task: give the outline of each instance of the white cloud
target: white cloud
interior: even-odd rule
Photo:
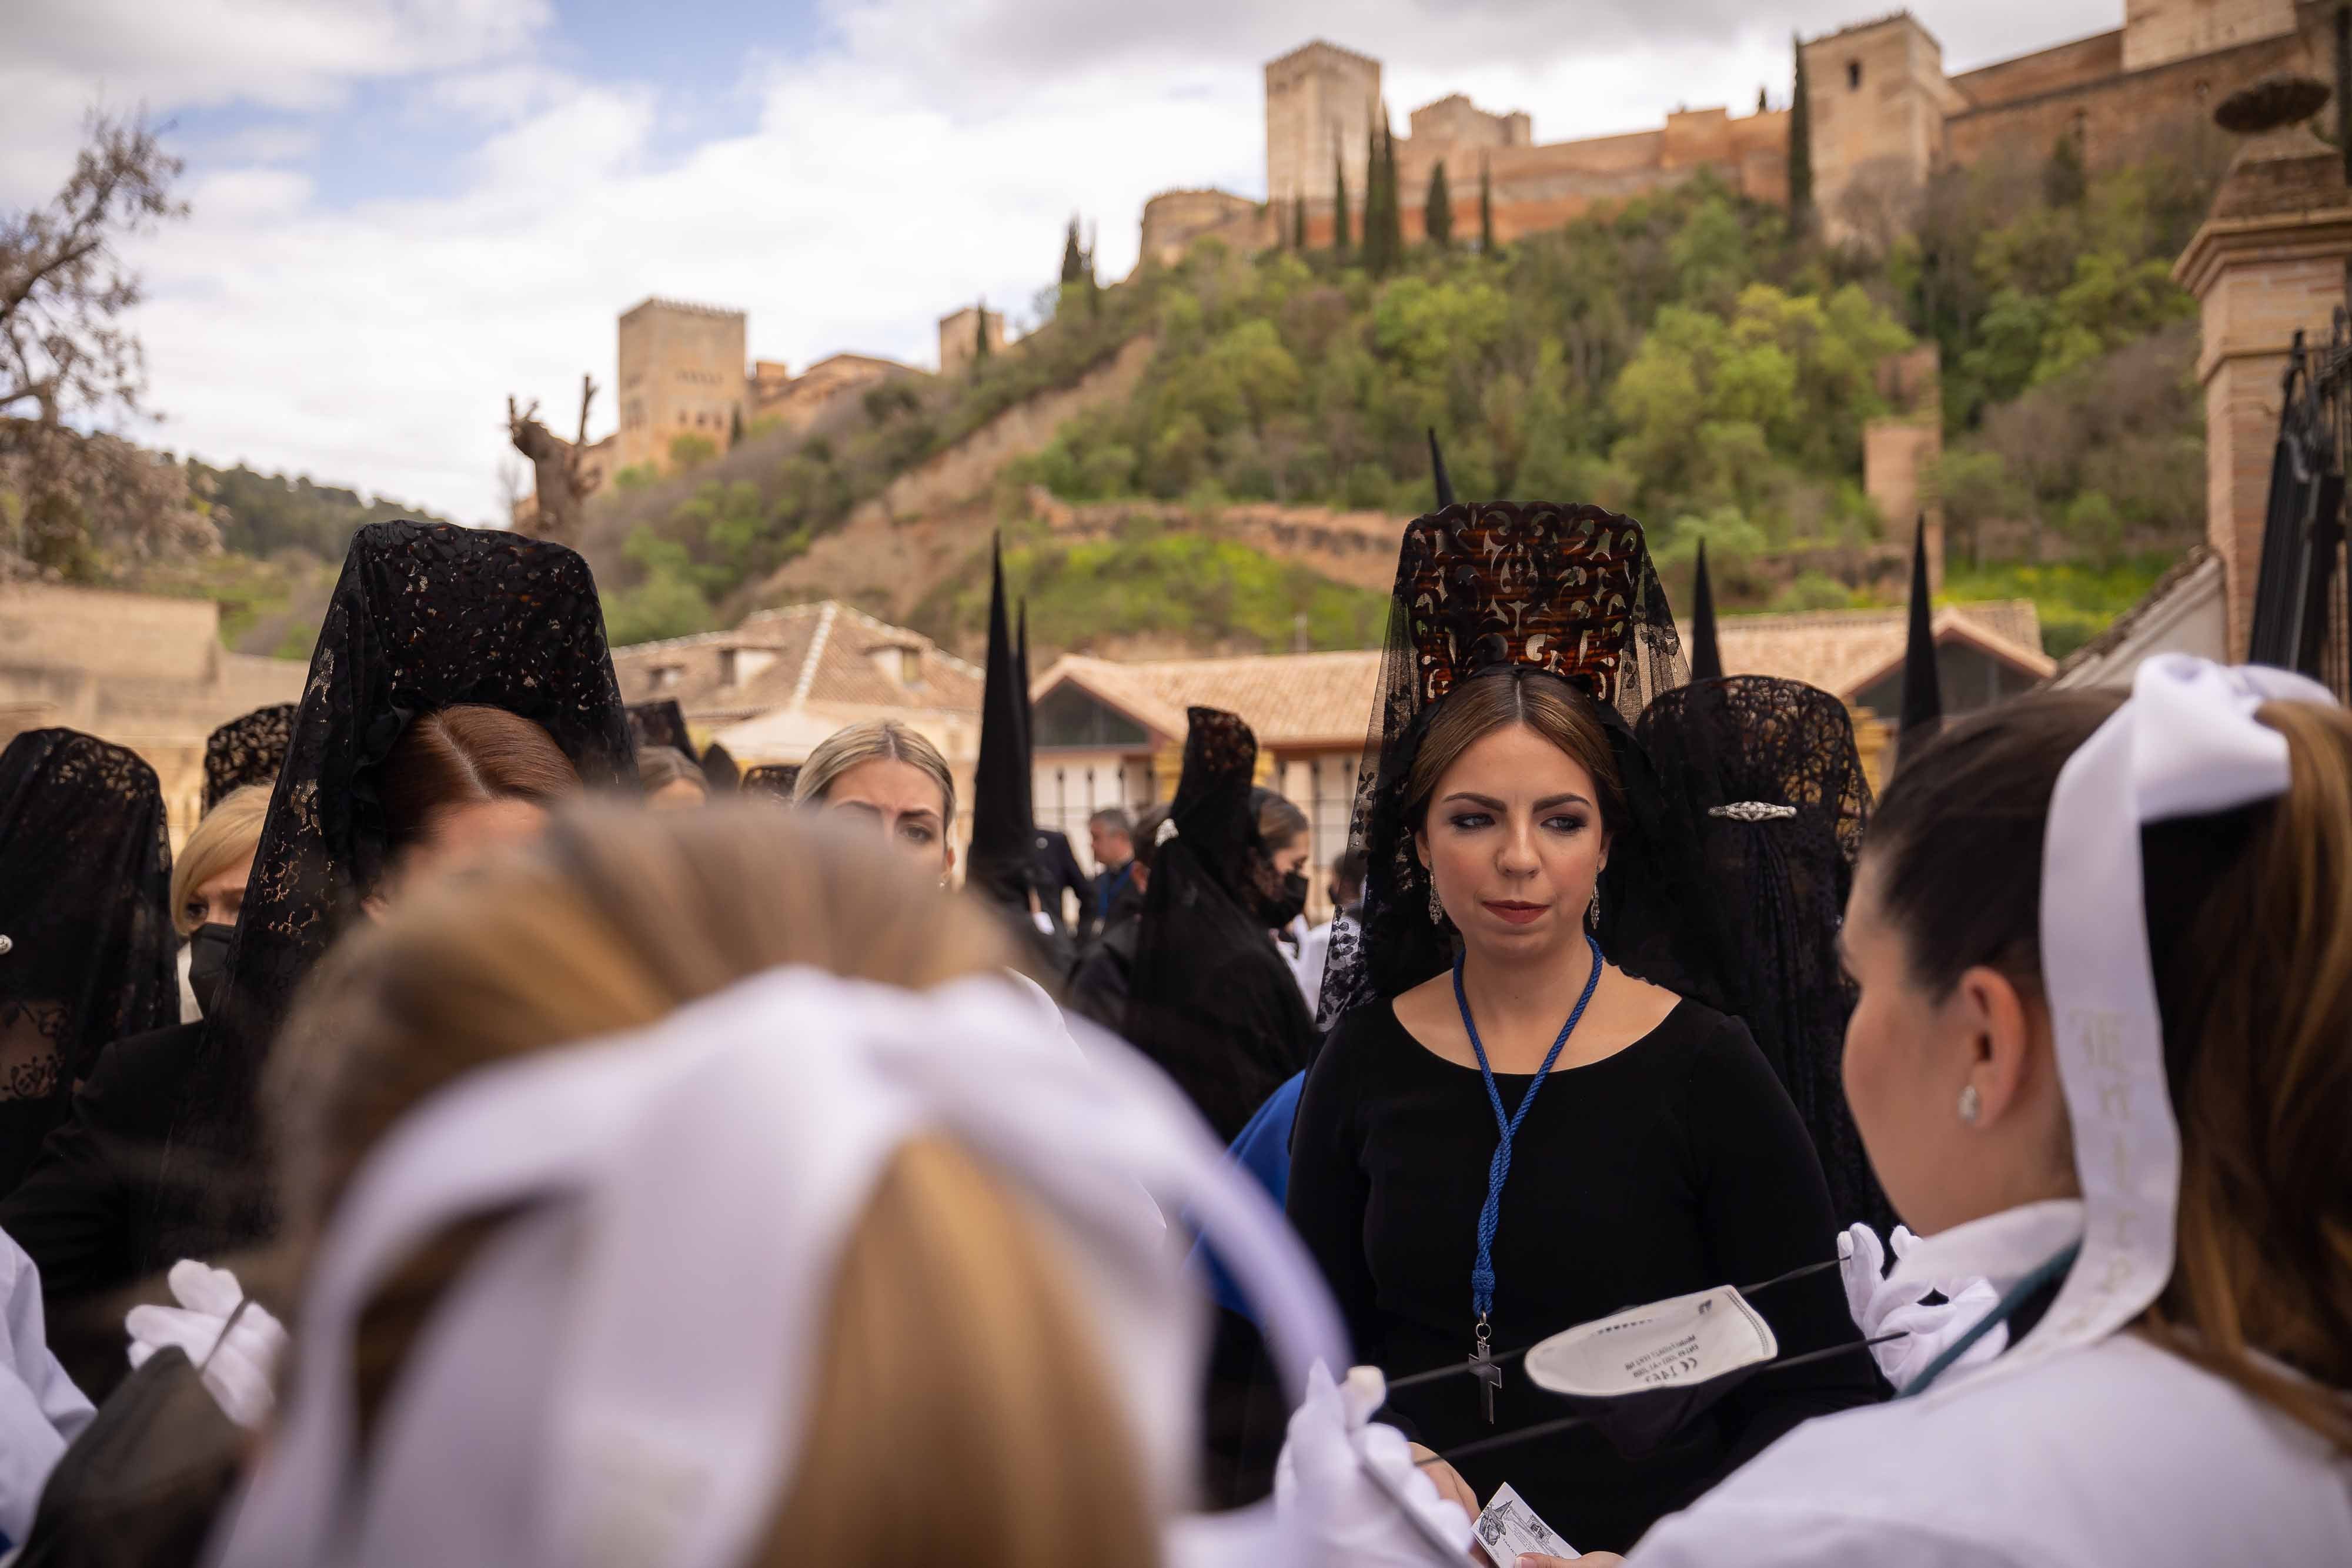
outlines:
[[[281,110],[318,110],[338,104],[353,83],[449,69],[502,57],[523,46],[550,18],[548,0],[22,0],[8,8],[6,53],[0,65],[0,203],[36,200],[70,163],[81,115],[95,101],[126,110],[144,104],[158,112],[239,102]]]
[[[1185,8],[1105,7],[1082,0],[887,0],[838,11],[839,39],[814,57],[746,59],[756,119],[748,130],[664,156],[663,119],[682,99],[741,90],[739,83],[597,85],[510,51],[536,26],[537,4],[451,0],[431,6],[356,5],[368,18],[398,13],[435,29],[402,57],[443,61],[417,82],[409,111],[486,126],[446,197],[320,205],[289,172],[230,163],[192,183],[194,216],[141,247],[152,297],[141,317],[163,443],[215,459],[299,470],[479,520],[493,512],[506,393],[535,399],[568,426],[583,370],[612,387],[615,315],[650,293],[747,309],[752,354],[801,364],[844,349],[931,361],[937,316],[981,295],[1017,313],[1057,262],[1062,222],[1076,209],[1099,220],[1104,270],[1117,277],[1133,263],[1141,204],[1159,189],[1212,184],[1263,190],[1262,61],[1318,35],[1383,57],[1396,116],[1448,90],[1466,90],[1490,109],[1528,109],[1545,140],[1648,124],[1676,103],[1751,105],[1759,81],[1786,93],[1788,16],[1759,23],[1739,0],[1613,1],[1568,13],[1526,1],[1432,12],[1406,0],[1307,8],[1206,0]],[[2116,0],[1947,0],[1969,16],[1945,30],[1954,67],[2115,24]],[[352,79],[344,57],[312,39],[297,51],[328,87]],[[1869,6],[1801,0],[1796,25],[1816,31]],[[2002,43],[1966,57],[1955,43],[2000,25]],[[605,391],[594,428],[610,429],[615,401]]]

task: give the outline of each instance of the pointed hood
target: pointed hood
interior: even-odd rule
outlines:
[[[736,792],[739,788],[741,775],[740,768],[725,747],[715,739],[703,753],[700,761],[709,791],[714,794]]]
[[[1427,431],[1435,494],[1435,509],[1442,510],[1454,504],[1454,495],[1433,427],[1429,427]]]
[[[1909,607],[1908,633],[1904,668],[1902,705],[1898,731],[1898,744],[1928,736],[1942,717],[1943,710],[1933,631],[1924,514],[1916,524]]]
[[[1024,821],[1032,824],[1033,831],[1036,815],[1034,805],[1034,735],[1032,668],[1030,660],[1025,597],[1017,605],[1016,671],[1021,720],[1021,767],[1019,778]]]
[[[1692,680],[1722,678],[1726,674],[1720,653],[1715,608],[1704,540],[1698,546],[1694,588],[1690,660]]]
[[[1029,808],[1026,695],[1007,606],[1000,540],[992,544],[992,586],[980,738],[973,786],[971,838],[968,859],[967,884],[992,901],[1025,909],[1028,870],[1034,852],[1034,827]]]

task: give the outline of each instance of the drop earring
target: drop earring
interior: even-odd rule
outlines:
[[[1981,1109],[1980,1095],[1976,1086],[1972,1083],[1963,1087],[1959,1093],[1958,1106],[1958,1115],[1964,1123],[1973,1124],[1979,1120]]]
[[[1596,930],[1601,917],[1601,904],[1598,889],[1596,884],[1588,907],[1587,915],[1588,929]]]
[[[1431,921],[1434,925],[1442,925],[1445,920],[1445,914],[1436,888],[1433,874],[1429,883],[1429,910]]]

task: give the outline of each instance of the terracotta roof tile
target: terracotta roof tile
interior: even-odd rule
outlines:
[[[1727,674],[1762,674],[1805,682],[1849,701],[1902,661],[1907,636],[1907,610],[1895,607],[1885,609],[1725,616],[1718,623],[1720,646]],[[1938,643],[1960,637],[2039,678],[2047,676],[2055,664],[2042,652],[2038,614],[2032,601],[2012,600],[1948,606],[1936,612],[1932,624]]]
[[[1034,690],[1041,694],[1068,679],[1125,711],[1167,741],[1181,742],[1187,727],[1184,708],[1196,704],[1236,713],[1250,724],[1263,749],[1359,747],[1367,735],[1382,655],[1376,650],[1130,663],[1120,663],[1080,655],[1066,656],[1037,680]]]
[[[888,624],[838,601],[828,601],[755,612],[735,628],[614,649],[614,663],[625,701],[667,696],[677,699],[689,718],[716,723],[819,701],[881,709],[898,708],[978,713],[982,673],[915,632]],[[910,647],[915,653],[914,680],[901,683],[875,658],[878,650]],[[727,679],[730,653],[737,679]]]

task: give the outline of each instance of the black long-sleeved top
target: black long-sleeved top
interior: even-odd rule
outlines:
[[[69,1115],[47,1138],[29,1175],[0,1205],[0,1227],[23,1248],[39,1268],[51,1345],[85,1393],[100,1402],[130,1371],[122,1326],[123,1293],[142,1278],[143,1226],[151,1224],[163,1146],[189,1069],[200,1051],[204,1025],[195,1021],[130,1037],[106,1046],[73,1095]]]
[[[1507,1352],[1627,1306],[1724,1284],[1747,1285],[1835,1255],[1835,1228],[1822,1172],[1801,1121],[1742,1024],[1686,999],[1647,1036],[1602,1061],[1552,1071],[1517,1134],[1494,1245],[1493,1348]],[[1470,1274],[1497,1128],[1477,1070],[1445,1061],[1412,1039],[1384,1001],[1343,1018],[1307,1076],[1293,1138],[1287,1213],[1324,1270],[1348,1320],[1358,1357],[1397,1376],[1465,1360],[1474,1344]],[[1504,1448],[1458,1467],[1483,1499],[1506,1480],[1579,1550],[1628,1550],[1653,1521],[1684,1504],[1806,1417],[1875,1400],[1881,1392],[1868,1354],[1858,1353],[1748,1379],[1655,1453],[1629,1461],[1589,1427]],[[1474,1380],[1465,1375],[1400,1392],[1387,1414],[1437,1450],[1567,1415],[1511,1363],[1489,1427]],[[1784,1357],[1857,1338],[1835,1270],[1765,1290],[1753,1302],[1773,1325]],[[1531,1075],[1496,1075],[1507,1110],[1518,1105]]]

